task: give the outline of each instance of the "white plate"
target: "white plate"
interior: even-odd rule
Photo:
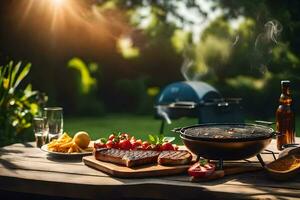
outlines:
[[[41,149],[43,151],[48,153],[49,155],[58,156],[74,157],[79,156],[91,155],[93,153],[91,152],[79,152],[69,153],[57,152],[49,151],[47,145],[48,144],[46,144],[42,146]]]

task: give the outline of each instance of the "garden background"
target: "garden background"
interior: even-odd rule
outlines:
[[[0,5],[0,66],[11,65],[11,69],[15,69],[18,62],[22,61],[16,74],[20,75],[24,68],[28,67],[28,72],[12,92],[8,76],[9,72],[1,69],[2,77],[0,95],[0,105],[1,145],[23,140],[33,140],[31,121],[34,115],[38,114],[43,106],[60,106],[64,107],[65,130],[72,134],[80,130],[87,130],[94,139],[107,135],[114,131],[126,131],[146,137],[146,134],[155,134],[159,129],[159,121],[154,119],[154,105],[156,97],[165,86],[175,81],[192,80],[202,80],[216,87],[226,97],[243,97],[242,103],[248,122],[256,119],[274,121],[274,114],[276,110],[280,93],[280,81],[287,79],[292,82],[293,107],[295,114],[299,113],[300,60],[300,26],[299,1],[259,0],[248,1],[218,0],[203,0],[157,1],[145,0],[141,1],[127,0],[1,0]],[[193,119],[181,119],[166,128],[166,134],[173,134],[169,131],[173,127],[198,123]]]

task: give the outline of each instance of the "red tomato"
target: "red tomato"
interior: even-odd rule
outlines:
[[[106,147],[109,148],[117,148],[117,147],[116,143],[111,140],[108,140],[106,143]]]
[[[129,140],[121,140],[119,143],[119,148],[123,149],[128,150],[132,148],[132,146]]]
[[[98,149],[101,148],[106,148],[106,144],[101,142],[100,140],[96,140],[94,143],[94,148]]]
[[[134,149],[138,149],[136,148],[142,145],[141,144],[135,141],[136,142],[131,142],[132,147],[130,148]]]
[[[135,141],[141,145],[143,144],[141,143],[143,143],[141,139],[139,139]]]
[[[164,142],[162,145],[162,150],[165,151],[170,150],[174,150],[173,145],[172,144],[168,142]]]
[[[205,177],[211,175],[215,170],[215,165],[211,163],[207,163],[203,165],[202,165],[198,162],[197,162],[188,169],[188,174],[191,176],[199,178],[201,177]]]
[[[150,146],[150,143],[146,141],[145,140],[142,144],[143,149],[147,149],[148,146]]]
[[[114,133],[113,135],[112,133],[108,138],[109,140],[113,140],[115,137]]]

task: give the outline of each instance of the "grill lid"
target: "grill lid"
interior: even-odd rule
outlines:
[[[184,81],[182,82],[176,82],[169,85],[165,88],[163,90],[158,97],[156,104],[157,105],[166,105],[175,102],[190,102],[201,103],[209,100],[218,98],[218,99],[222,98],[221,94],[213,87],[210,85],[206,83],[199,81]]]
[[[264,139],[272,137],[274,133],[273,129],[265,126],[253,124],[201,124],[203,125],[198,125],[182,128],[180,129],[180,133],[183,137],[196,140],[215,141],[246,141]]]

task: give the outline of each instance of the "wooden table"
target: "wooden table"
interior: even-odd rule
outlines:
[[[92,199],[125,198],[182,199],[219,198],[223,199],[260,198],[282,199],[291,198],[300,198],[300,182],[299,178],[286,182],[277,182],[270,179],[263,171],[237,175],[228,176],[221,179],[207,182],[195,183],[190,183],[188,175],[137,179],[123,179],[110,177],[106,174],[86,166],[79,160],[60,160],[49,157],[39,149],[34,147],[34,143],[28,143],[24,144],[14,144],[0,149],[0,190],[16,192],[29,193],[40,195],[59,196],[63,197]],[[278,153],[275,149],[275,141],[267,148]],[[264,160],[272,160],[271,156],[267,155],[263,155]],[[297,142],[300,143],[300,138],[297,138]]]

